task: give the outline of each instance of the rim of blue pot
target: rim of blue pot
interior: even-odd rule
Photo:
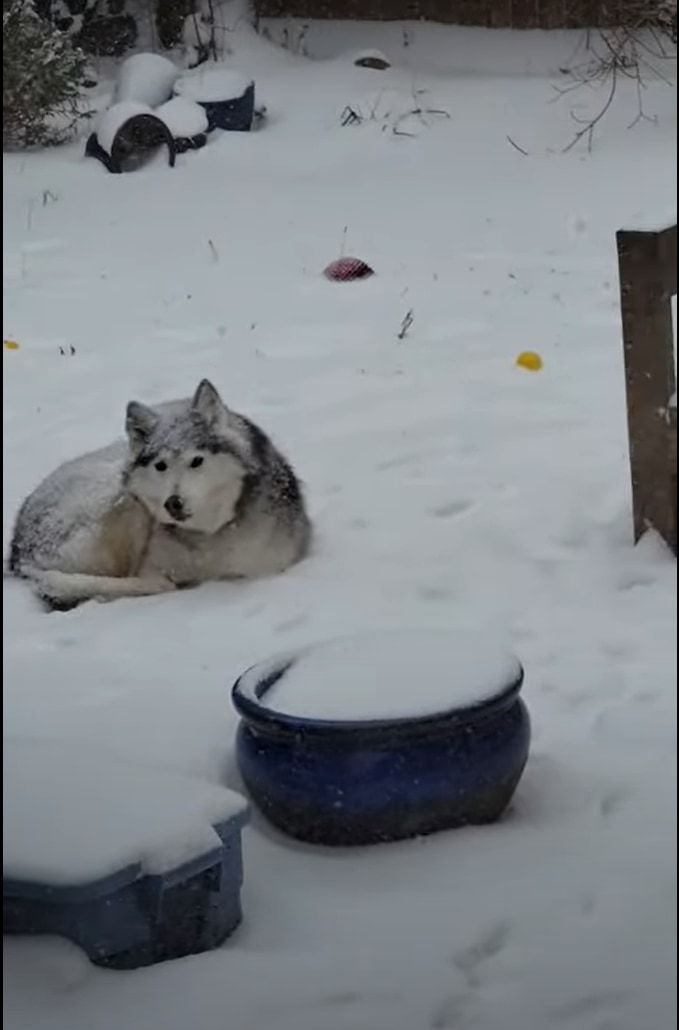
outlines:
[[[517,661],[518,670],[515,679],[495,695],[474,704],[456,707],[418,716],[376,719],[342,720],[314,718],[283,713],[267,707],[261,700],[294,663],[297,656],[282,658],[279,665],[262,672],[262,677],[254,688],[255,698],[243,693],[242,682],[253,673],[261,663],[256,663],[243,672],[232,687],[231,695],[234,706],[246,723],[273,734],[288,735],[312,734],[316,736],[335,737],[342,734],[380,736],[387,734],[395,738],[441,728],[480,722],[496,716],[509,707],[517,700],[524,680],[524,667]]]

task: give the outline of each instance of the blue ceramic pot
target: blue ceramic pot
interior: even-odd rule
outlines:
[[[229,131],[250,131],[254,120],[255,88],[252,82],[240,97],[221,101],[198,101],[205,111],[208,121],[208,132],[218,129]]]
[[[276,827],[297,839],[326,845],[355,845],[397,840],[463,825],[491,823],[501,816],[516,789],[528,756],[530,733],[529,713],[519,696],[524,674],[520,666],[516,679],[490,698],[476,705],[413,718],[360,721],[337,721],[310,719],[279,713],[266,706],[266,695],[295,660],[289,658],[262,667],[262,676],[252,691],[252,678],[258,667],[248,671],[248,691],[243,688],[244,675],[236,682],[231,696],[241,719],[237,737],[237,759],[244,783],[255,804]]]

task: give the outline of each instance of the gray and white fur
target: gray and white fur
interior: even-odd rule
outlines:
[[[300,484],[289,464],[262,430],[246,418],[226,408],[213,384],[203,379],[192,399],[165,403],[153,409],[133,401],[127,406],[126,439],[61,465],[23,502],[14,528],[9,563],[11,574],[29,579],[40,596],[53,608],[68,608],[90,599],[104,600],[156,594],[212,580],[279,574],[306,555],[312,533]]]

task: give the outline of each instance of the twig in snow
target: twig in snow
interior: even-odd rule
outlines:
[[[528,151],[524,149],[519,145],[507,134],[506,138],[510,145],[520,153],[525,156],[530,156]]]
[[[392,127],[392,134],[399,136],[404,136],[412,138],[416,138],[416,134],[411,132],[406,131],[399,129],[397,125]]]
[[[219,254],[217,249],[212,239],[208,239],[208,243],[213,259],[215,263],[219,263]]]
[[[195,49],[196,57],[195,64],[190,64],[189,67],[194,68],[199,66],[207,60],[209,56],[209,52],[200,32],[198,14],[195,8],[191,14],[191,18],[194,30],[196,41]]]
[[[288,22],[284,27],[282,31],[282,36],[281,45],[286,49],[293,53],[303,56],[308,56],[308,52],[306,42],[306,38],[310,25],[306,23],[299,27],[293,23]],[[295,30],[296,35],[293,35],[293,30]]]
[[[423,125],[428,127],[428,123],[425,116],[435,116],[450,119],[450,114],[446,110],[433,108],[424,108],[418,105],[412,109],[402,113],[396,120],[391,128],[394,135],[407,136],[415,136],[416,134],[399,128],[403,122],[412,117],[417,117]]]
[[[340,117],[340,123],[342,127],[353,124],[361,124],[363,120],[363,116],[348,104],[343,110]]]
[[[617,87],[617,69],[613,65],[610,76],[610,86],[608,95],[605,102],[599,111],[594,117],[585,120],[582,128],[576,131],[575,135],[568,145],[563,148],[562,153],[568,153],[583,137],[587,137],[587,148],[590,153],[592,149],[595,128],[605,115],[613,103]],[[571,118],[576,122],[584,121],[571,111]]]
[[[217,62],[219,59],[215,29],[216,31],[216,21],[213,0],[208,0],[209,19],[210,31],[210,37],[208,45],[213,61]]]
[[[398,331],[397,337],[399,340],[403,340],[414,322],[414,313],[413,309],[409,309],[402,320],[399,332]]]

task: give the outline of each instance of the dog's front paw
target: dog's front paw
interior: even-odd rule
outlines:
[[[167,576],[159,574],[145,577],[144,578],[144,586],[148,588],[148,595],[157,594],[175,591],[179,587]]]

